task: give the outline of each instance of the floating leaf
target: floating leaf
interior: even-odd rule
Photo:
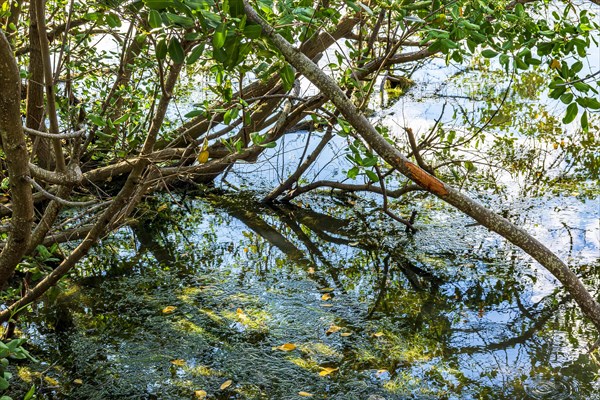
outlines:
[[[228,380],[224,382],[223,382],[220,387],[220,390],[222,390],[226,389],[232,385],[233,381],[232,380]]]
[[[331,303],[324,303],[320,305],[323,307],[333,307],[333,304]]]
[[[388,370],[386,369],[381,369],[377,371],[376,374],[378,376],[379,376],[388,372]]]
[[[344,332],[340,334],[340,336],[345,337],[351,336],[352,334],[352,332]]]
[[[196,390],[194,393],[195,398],[200,399],[205,399],[207,396],[207,392],[203,390]]]
[[[184,366],[186,364],[185,360],[181,359],[177,359],[173,360],[170,360],[171,364],[178,366]]]
[[[298,392],[298,395],[302,397],[313,397],[314,395],[308,392],[303,391],[299,391],[301,392]]]
[[[325,368],[321,367],[322,371],[319,372],[320,377],[321,376],[325,376],[329,375],[334,372],[338,370],[340,368],[323,367]]]
[[[172,306],[166,306],[162,311],[163,314],[169,314],[174,312],[177,308],[178,307]]]
[[[330,299],[331,299],[332,296],[328,293],[326,293],[322,295],[321,300],[326,301]]]
[[[333,325],[332,324],[326,332],[327,335],[333,334],[333,333],[337,332],[342,329],[340,326]]]
[[[384,333],[382,332],[376,332],[378,333],[374,333],[373,336],[378,338],[384,336]]]
[[[286,343],[276,348],[279,350],[284,351],[288,352],[296,349],[296,345],[292,343]]]

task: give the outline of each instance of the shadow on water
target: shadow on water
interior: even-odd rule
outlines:
[[[147,207],[147,216],[110,238],[88,257],[79,277],[38,306],[25,331],[40,359],[58,361],[19,368],[18,375],[42,385],[48,399],[192,399],[204,390],[210,399],[298,399],[300,391],[310,393],[316,399],[594,399],[599,390],[597,361],[584,349],[592,333],[563,293],[514,249],[489,240],[488,233],[460,227],[441,229],[432,222],[413,237],[370,214],[367,207],[346,207],[330,199],[316,198],[313,207],[286,205],[265,207],[250,197],[211,194],[168,208],[158,202]],[[583,266],[588,281],[598,282],[598,265]]]

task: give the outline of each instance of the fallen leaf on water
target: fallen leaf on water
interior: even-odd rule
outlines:
[[[378,338],[384,336],[384,333],[382,332],[376,332],[378,333],[374,333],[373,336]]]
[[[326,332],[327,335],[333,334],[333,333],[337,332],[343,328],[340,327],[335,325],[331,325],[327,331]]]
[[[328,293],[326,293],[321,296],[321,300],[326,301],[330,299],[331,299],[332,296]]]
[[[169,314],[173,312],[178,308],[174,306],[166,306],[162,311],[163,314]]]
[[[306,397],[313,397],[314,395],[310,393],[304,391],[300,391],[298,394],[299,396]]]
[[[223,390],[231,386],[233,382],[232,380],[228,380],[224,382],[223,382],[220,387],[220,390]]]
[[[347,337],[353,334],[352,333],[352,332],[344,332],[339,335],[343,337]]]
[[[194,392],[195,398],[200,399],[205,399],[207,396],[207,392],[203,390],[197,390]]]
[[[170,360],[171,364],[178,366],[184,366],[186,362],[182,359],[176,359],[174,360]]]
[[[383,374],[388,372],[388,370],[386,369],[381,369],[377,371],[376,374],[378,376],[379,376]]]
[[[326,376],[338,370],[340,368],[336,368],[324,367],[319,373],[320,376]]]
[[[276,348],[279,350],[284,351],[292,351],[296,349],[296,345],[292,343],[286,343]]]
[[[334,305],[330,303],[324,303],[320,305],[323,307],[331,307]]]

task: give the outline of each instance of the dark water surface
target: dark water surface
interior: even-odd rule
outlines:
[[[541,267],[481,227],[465,226],[473,222],[433,200],[420,200],[419,232],[412,237],[373,210],[373,204],[318,196],[309,201],[311,205],[263,207],[251,197],[207,195],[183,199],[171,209],[158,200],[146,207],[137,223],[104,240],[101,247],[88,257],[77,278],[63,284],[59,295],[51,296],[38,306],[23,330],[41,363],[19,368],[18,375],[43,387],[49,399],[191,399],[205,391],[209,399],[301,399],[300,391],[319,399],[600,399],[598,353],[587,354],[587,346],[594,338],[594,331],[555,282]],[[591,288],[599,288],[597,212],[597,202],[562,198],[559,212],[544,202],[547,221],[542,228],[530,227],[574,266]],[[527,225],[526,213],[516,209],[514,218]],[[577,223],[563,226],[572,212]]]

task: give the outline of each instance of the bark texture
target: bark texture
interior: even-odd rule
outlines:
[[[4,286],[13,274],[17,264],[21,261],[30,239],[30,232],[33,221],[33,207],[31,186],[27,180],[29,173],[28,154],[21,120],[20,107],[21,92],[19,71],[11,48],[4,32],[0,30],[0,136],[2,140],[2,148],[6,156],[6,163],[10,181],[9,188],[13,204],[8,239],[0,255],[0,287]]]

